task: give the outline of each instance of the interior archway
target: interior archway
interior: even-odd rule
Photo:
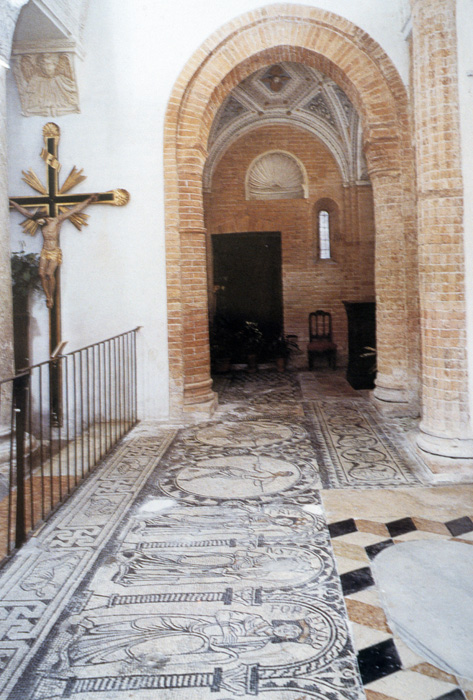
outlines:
[[[257,69],[282,61],[303,62],[326,74],[342,88],[355,106],[362,120],[365,153],[374,196],[376,235],[376,290],[378,333],[378,374],[375,394],[379,400],[391,403],[413,401],[418,383],[418,356],[415,307],[417,296],[415,285],[414,207],[412,188],[414,173],[405,88],[393,64],[378,44],[359,28],[337,15],[305,6],[271,5],[237,18],[210,37],[188,62],[175,85],[168,107],[165,126],[165,162],[169,351],[172,411],[189,410],[210,410],[215,400],[211,387],[207,308],[207,265],[202,186],[209,134],[214,117],[223,101],[234,87]]]

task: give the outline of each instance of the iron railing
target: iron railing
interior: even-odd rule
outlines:
[[[117,443],[137,422],[137,381],[136,336],[139,328],[130,331],[22,370],[16,376],[0,381],[0,441],[0,492],[0,562],[25,542],[29,534],[45,521]]]

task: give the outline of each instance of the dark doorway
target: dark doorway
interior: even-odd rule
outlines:
[[[265,346],[269,346],[283,331],[282,273],[281,256],[281,237],[279,232],[247,233],[212,234],[213,263],[215,298],[215,320],[226,322],[236,333],[246,321],[256,322],[262,332]]]

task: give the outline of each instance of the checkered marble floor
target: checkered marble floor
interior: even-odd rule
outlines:
[[[372,563],[380,552],[403,542],[423,540],[434,541],[452,541],[473,544],[473,486],[452,486],[432,489],[419,488],[373,492],[370,499],[360,499],[360,491],[324,491],[322,495],[326,511],[333,548],[354,640],[360,671],[368,700],[473,700],[473,682],[457,677],[434,666],[407,646],[400,638],[392,633],[381,602],[380,595],[372,570]],[[393,517],[396,512],[404,517]]]

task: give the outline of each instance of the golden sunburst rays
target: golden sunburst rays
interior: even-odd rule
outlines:
[[[30,234],[28,235],[34,236],[39,226],[37,220],[28,218],[24,220],[20,223],[25,233]],[[33,212],[33,216],[39,213],[40,215],[48,216],[47,210],[41,208]]]
[[[32,236],[34,236],[35,235],[38,228],[38,223],[34,220],[30,219],[26,219],[21,222],[22,229],[23,227],[24,232]]]
[[[46,189],[38,177],[31,168],[26,172],[22,171],[23,178],[21,179],[32,188],[38,192],[43,195],[49,195]]]
[[[82,226],[87,226],[88,224],[89,215],[82,212],[73,214],[67,219],[80,231],[82,228]],[[69,209],[68,207],[60,206],[59,209],[62,213]]]
[[[83,169],[79,170],[74,165],[59,191],[59,194],[64,194],[88,178],[83,174]],[[48,191],[34,171],[31,168],[27,171],[22,171],[23,181],[36,191],[45,196],[48,196]],[[87,225],[88,214],[80,213],[72,215],[69,219],[78,230],[81,230],[82,226]],[[38,228],[37,222],[33,219],[26,219],[20,223],[25,233],[34,236]],[[59,209],[62,213],[68,211],[69,207],[65,206],[59,206]],[[44,213],[48,217],[47,211],[40,209],[36,212]]]
[[[59,191],[59,194],[63,194],[69,191],[77,185],[86,180],[86,176],[82,175],[84,169],[78,170],[74,165]],[[34,171],[30,168],[27,172],[22,171],[23,176],[22,180],[32,188],[41,194],[47,196],[48,192]]]
[[[59,191],[60,194],[64,194],[80,183],[86,180],[86,176],[82,175],[84,169],[78,170],[75,165],[73,167]]]

